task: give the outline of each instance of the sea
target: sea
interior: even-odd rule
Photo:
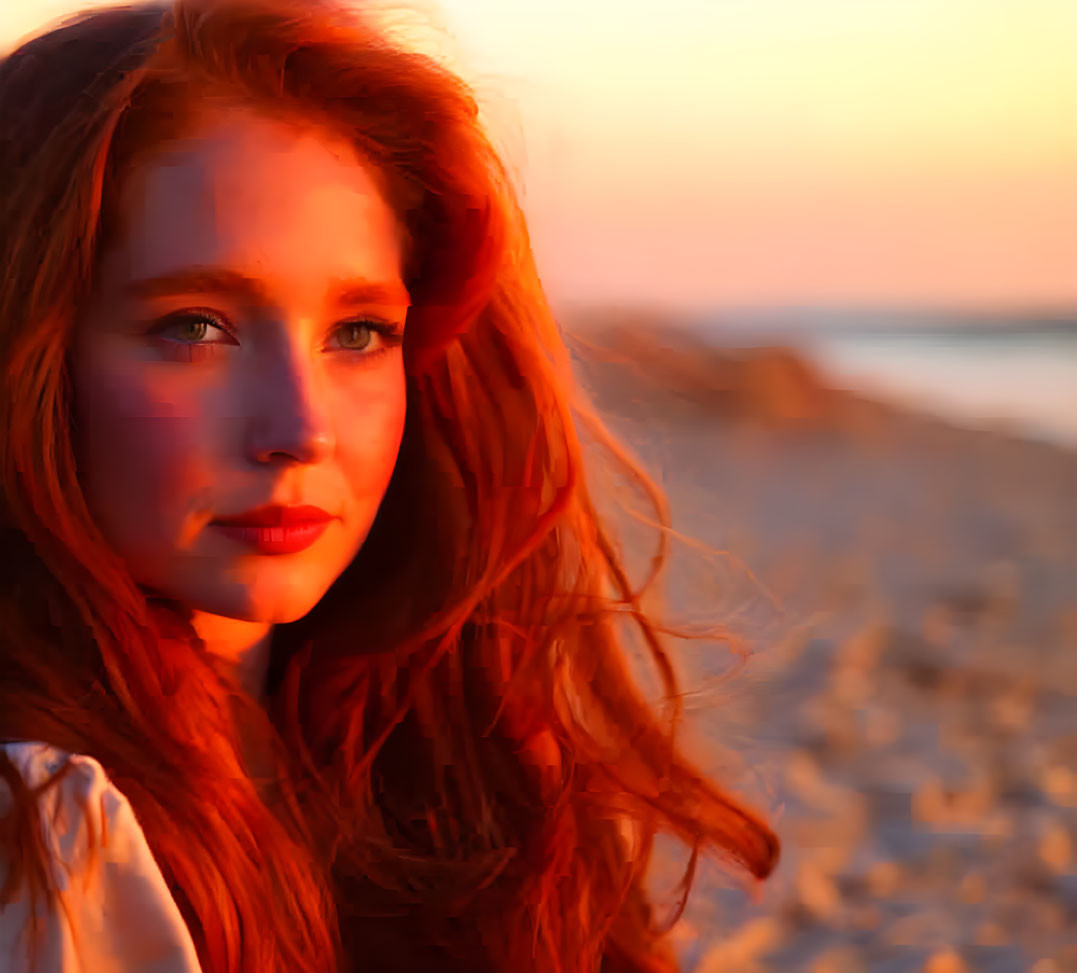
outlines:
[[[910,409],[934,414],[961,425],[993,428],[1077,450],[1077,313],[974,315],[931,311],[781,309],[714,312],[691,320],[688,326],[720,344],[742,346],[785,344],[800,350],[832,383]]]

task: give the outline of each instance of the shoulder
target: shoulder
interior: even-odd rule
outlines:
[[[100,763],[92,757],[70,753],[39,741],[19,741],[0,744],[28,788],[42,790],[39,799],[41,833],[50,856],[50,868],[59,891],[68,891],[79,882],[89,886],[95,878],[96,866],[107,852],[110,858],[121,856],[138,867],[146,863],[140,857],[139,839],[145,840],[126,798],[112,785]],[[10,787],[0,779],[0,815],[8,813],[12,800]],[[62,772],[62,776],[46,788],[51,779]]]
[[[96,969],[152,969],[157,973],[193,973],[200,969],[192,940],[126,797],[111,782],[100,763],[92,757],[67,752],[38,741],[0,742],[0,746],[29,788],[40,788],[56,775],[62,775],[39,796],[40,831],[48,869],[57,890],[57,903],[36,918],[43,927],[39,971],[49,973]],[[28,931],[35,923],[24,884],[0,911],[0,956],[15,957],[14,971],[27,970],[29,944]],[[0,818],[9,812],[12,802],[11,787],[0,777]],[[7,864],[0,859],[0,890],[7,877]]]

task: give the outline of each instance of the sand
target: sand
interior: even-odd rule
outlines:
[[[716,689],[709,677],[728,668],[728,655],[715,645],[683,649],[689,741],[705,764],[767,813],[784,843],[782,861],[755,904],[716,867],[704,867],[674,937],[685,973],[780,970],[841,971],[1077,971],[1077,452],[896,411],[838,389],[788,350],[724,350],[675,338],[644,318],[615,330],[578,327],[579,372],[611,426],[634,448],[669,492],[677,529],[739,556],[709,563],[677,544],[666,591],[677,611],[704,604],[732,616],[731,627],[751,640],[753,653],[744,672]],[[651,534],[626,539],[628,553],[642,566]],[[656,891],[673,885],[665,855],[652,873]],[[595,346],[615,349],[618,364],[598,364]]]

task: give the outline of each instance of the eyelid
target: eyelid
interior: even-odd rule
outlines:
[[[404,323],[392,320],[393,319],[370,314],[357,314],[339,321],[331,327],[338,327],[350,324],[365,324],[387,329],[390,334],[402,335],[404,331]]]

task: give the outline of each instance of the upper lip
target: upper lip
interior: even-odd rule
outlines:
[[[332,519],[332,515],[319,507],[308,505],[291,505],[271,504],[256,508],[240,514],[216,518],[213,523],[236,526],[263,526],[272,527],[291,526],[319,522]]]

